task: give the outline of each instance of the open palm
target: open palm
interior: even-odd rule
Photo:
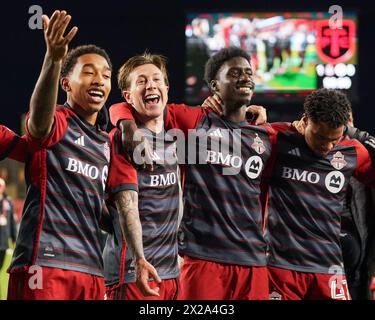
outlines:
[[[67,27],[71,19],[71,15],[67,15],[67,11],[60,11],[56,10],[53,14],[50,19],[45,15],[42,16],[44,28],[44,36],[47,48],[47,54],[51,57],[53,61],[59,61],[64,58],[68,51],[68,46],[71,41],[74,37],[78,29],[77,27],[73,27],[68,34],[64,36]]]

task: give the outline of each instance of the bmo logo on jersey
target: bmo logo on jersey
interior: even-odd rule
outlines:
[[[229,154],[223,155],[223,153],[210,150],[207,153],[206,162],[216,164],[218,164],[230,167],[239,168],[242,166],[242,161],[241,157],[234,155]]]
[[[341,191],[344,185],[345,181],[345,177],[342,172],[338,171],[333,171],[328,174],[327,175],[325,179],[325,185],[326,187],[330,192],[335,194]]]
[[[283,167],[282,174],[282,178],[288,179],[315,184],[319,183],[321,177],[318,173],[314,172],[310,172],[306,170],[299,170],[295,168]],[[345,177],[342,172],[338,171],[329,172],[325,178],[325,187],[332,193],[337,193],[341,191],[345,183]]]
[[[70,158],[68,158],[69,160],[68,164],[65,170],[82,175],[91,179],[91,180],[95,180],[99,177],[100,173],[100,171],[96,166],[88,164],[76,159]],[[103,191],[105,188],[106,182],[108,174],[108,167],[109,166],[105,165],[101,173],[101,177],[103,185]]]
[[[258,156],[251,156],[247,161],[245,165],[245,169],[247,176],[251,179],[255,179],[259,176],[262,171],[263,167],[263,163],[262,159]]]
[[[177,180],[177,177],[175,172],[169,172],[171,173],[155,175],[150,175],[150,186],[152,187],[167,186],[176,184]]]
[[[283,178],[300,181],[304,182],[308,182],[314,184],[318,183],[320,179],[320,175],[315,172],[310,172],[306,170],[301,170],[294,168],[287,167],[283,167],[282,175],[282,179]]]

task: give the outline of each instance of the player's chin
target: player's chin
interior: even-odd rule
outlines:
[[[98,112],[103,108],[105,104],[103,103],[89,103],[87,107],[87,111],[92,114]]]

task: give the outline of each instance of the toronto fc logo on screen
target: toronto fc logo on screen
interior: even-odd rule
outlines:
[[[326,61],[324,62],[335,64],[343,62],[347,62],[351,58],[352,58],[355,52],[356,42],[356,31],[354,22],[350,20],[342,20],[342,28],[330,28],[329,20],[321,20],[317,22],[317,36],[316,40],[317,46],[317,52],[321,60]]]

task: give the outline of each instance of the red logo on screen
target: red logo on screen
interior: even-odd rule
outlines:
[[[355,23],[350,20],[343,20],[341,29],[330,28],[329,24],[329,20],[321,20],[317,22],[317,37],[316,41],[317,45],[317,51],[319,58],[325,62],[335,64],[348,61],[354,55],[356,43],[356,34]]]

